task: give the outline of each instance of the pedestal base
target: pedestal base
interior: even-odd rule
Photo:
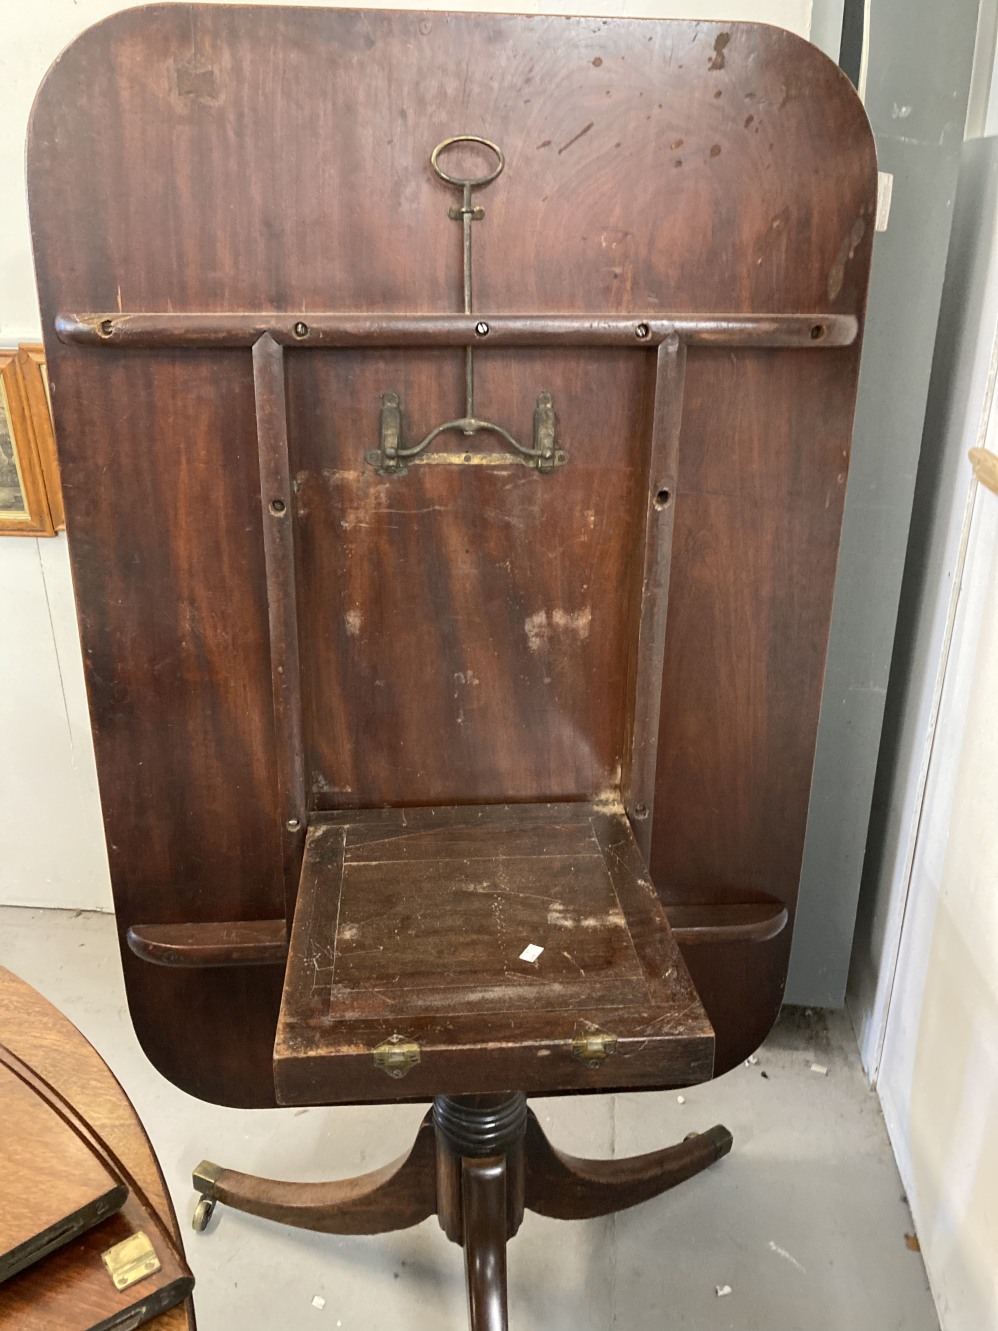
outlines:
[[[732,1136],[720,1125],[662,1150],[622,1160],[586,1160],[560,1153],[549,1142],[521,1092],[506,1095],[438,1097],[422,1122],[411,1150],[393,1164],[353,1179],[322,1184],[279,1182],[243,1174],[204,1162],[194,1171],[194,1185],[201,1193],[193,1227],[203,1231],[217,1202],[288,1225],[336,1234],[373,1234],[410,1227],[435,1213],[448,1238],[464,1247],[471,1331],[506,1331],[508,1324],[506,1284],[506,1242],[518,1231],[525,1209],[559,1219],[584,1219],[613,1213],[653,1198],[703,1170],[731,1150]]]

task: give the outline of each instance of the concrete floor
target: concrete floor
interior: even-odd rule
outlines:
[[[904,1241],[913,1227],[876,1100],[865,1084],[846,1016],[790,1010],[758,1054],[758,1063],[684,1093],[642,1094],[531,1101],[553,1142],[578,1155],[619,1156],[651,1150],[720,1121],[734,1132],[731,1156],[669,1194],[606,1220],[566,1223],[528,1215],[509,1252],[512,1331],[679,1331],[939,1331],[921,1259]],[[172,1087],[145,1061],[129,1026],[111,918],[102,915],[0,908],[0,962],[28,981],[71,1018],[102,1054],[133,1100],[158,1154],[185,1228],[195,1199],[189,1171],[203,1157],[245,1171],[303,1180],[345,1176],[377,1167],[407,1148],[423,1111],[420,1107],[237,1111],[204,1105]],[[367,1239],[314,1235],[263,1222],[219,1207],[205,1235],[186,1230],[187,1255],[197,1280],[195,1299],[201,1331],[431,1331],[461,1331],[465,1326],[462,1256],[431,1219],[411,1230]]]

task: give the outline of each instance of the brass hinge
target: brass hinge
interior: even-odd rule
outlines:
[[[609,1033],[598,1031],[579,1033],[573,1038],[572,1045],[573,1057],[591,1068],[598,1068],[617,1047],[617,1037]]]
[[[140,1231],[103,1252],[102,1259],[117,1289],[123,1291],[144,1278],[160,1270],[161,1264],[147,1235]]]
[[[390,1076],[397,1079],[404,1077],[420,1060],[420,1049],[416,1042],[408,1040],[398,1034],[394,1034],[373,1049],[373,1057],[375,1065]]]

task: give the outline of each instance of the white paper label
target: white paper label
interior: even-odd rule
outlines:
[[[530,943],[521,953],[519,959],[529,963],[534,963],[545,949],[541,946]]]

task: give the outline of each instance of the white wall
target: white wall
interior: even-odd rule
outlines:
[[[919,473],[890,691],[880,786],[881,816],[871,826],[864,902],[857,931],[849,998],[866,1066],[876,1080],[944,1331],[998,1331],[998,821],[994,812],[998,783],[998,496],[976,486],[966,452],[975,445],[998,451],[995,383],[998,372],[998,138],[965,143]]]
[[[0,902],[110,910],[110,894],[89,722],[65,536],[54,539],[0,538],[0,736]]]
[[[51,539],[0,538],[0,896],[0,904],[36,904],[110,910],[111,903],[65,536]],[[0,347],[40,338],[40,323],[33,278],[23,172],[23,145],[34,92],[54,58],[81,30],[126,5],[111,0],[22,0],[3,5],[3,36],[0,45],[0,267]],[[812,0],[515,0],[421,0],[407,7],[436,9],[505,10],[764,21],[808,35]],[[386,7],[406,7],[405,0],[390,0]],[[356,0],[359,6],[374,7],[373,0]]]
[[[966,452],[985,441],[994,393],[995,358],[998,345],[998,140],[964,143],[944,294],[941,309],[890,686],[882,755],[850,976],[849,1000],[864,1062],[872,1080],[877,1078],[922,813],[930,757],[958,604],[968,531],[971,476]]]
[[[998,793],[998,496],[982,489],[976,496],[954,634],[939,710],[878,1083],[888,1127],[905,1184],[944,1331],[996,1331],[998,1327],[998,818],[994,815]],[[998,446],[998,429],[992,429],[991,448]]]

